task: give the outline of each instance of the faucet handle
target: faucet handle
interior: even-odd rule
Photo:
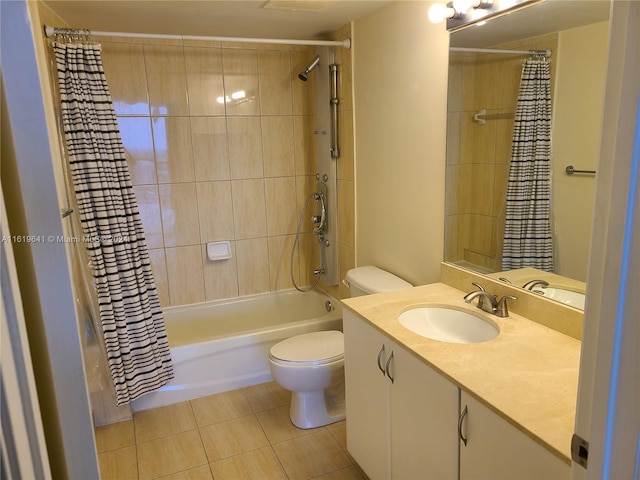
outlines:
[[[484,298],[481,296],[478,297],[477,307],[483,310],[485,310],[484,303]],[[475,282],[472,282],[472,286],[473,285],[479,289],[479,291],[486,291],[484,287],[480,284]]]
[[[507,299],[517,300],[517,297],[510,295],[505,295],[498,300],[495,314],[499,317],[503,318],[508,317],[509,313],[508,312]]]

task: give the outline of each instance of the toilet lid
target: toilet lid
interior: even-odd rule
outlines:
[[[273,346],[270,351],[272,358],[280,361],[289,362],[318,364],[329,363],[341,359],[344,355],[344,346],[343,333],[339,331],[323,331],[299,335],[282,341]]]

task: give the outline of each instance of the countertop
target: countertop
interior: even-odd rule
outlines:
[[[350,298],[342,300],[345,307],[364,319],[446,377],[460,388],[475,397],[510,423],[566,462],[570,463],[570,445],[574,427],[581,342],[575,339],[513,313],[504,319],[481,311],[473,304],[464,303],[463,296],[467,293],[441,283],[436,283],[400,291]],[[398,315],[409,308],[423,305],[438,305],[452,307],[482,316],[498,326],[501,333],[494,339],[484,343],[460,344],[440,342],[419,336],[402,326],[397,319]]]

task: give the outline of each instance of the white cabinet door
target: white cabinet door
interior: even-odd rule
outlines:
[[[556,456],[465,392],[461,391],[461,414],[466,413],[460,425],[460,434],[466,441],[466,445],[460,439],[460,480],[486,479],[499,480],[528,480],[557,480],[570,478],[570,465],[566,463]]]
[[[458,443],[457,432],[455,427],[458,415],[458,388],[427,365],[403,348],[391,342],[391,351],[393,355],[389,369],[390,376],[394,379],[391,389],[391,471],[393,480],[416,480],[421,479],[456,480],[458,471]]]
[[[345,310],[343,314],[343,324],[345,348],[346,422],[347,436],[347,448],[350,454],[372,480],[386,479],[390,478],[389,413],[389,382],[383,370],[389,353],[389,341],[385,336],[352,313]]]

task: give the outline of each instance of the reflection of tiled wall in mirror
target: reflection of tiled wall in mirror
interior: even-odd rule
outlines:
[[[512,130],[523,60],[522,56],[502,54],[477,54],[466,52],[450,52],[447,133],[447,156],[445,238],[445,261],[462,264],[482,272],[501,270],[501,264],[506,192],[509,169]],[[558,34],[554,33],[494,47],[499,49],[536,50],[550,49],[556,51]],[[485,109],[488,117],[485,124],[477,123],[473,118],[481,109]],[[552,86],[554,82],[555,70],[552,62]]]

